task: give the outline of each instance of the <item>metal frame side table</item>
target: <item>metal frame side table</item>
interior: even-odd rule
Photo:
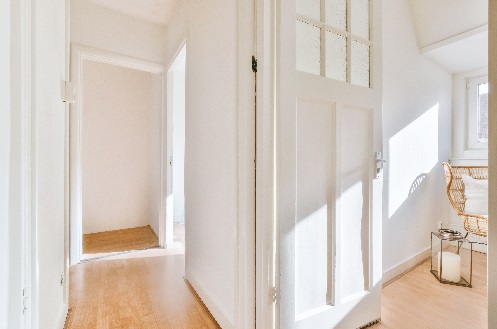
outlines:
[[[471,288],[472,286],[473,247],[473,242],[465,238],[460,235],[451,235],[447,236],[439,232],[431,232],[431,246],[430,244],[431,252],[431,264],[430,271],[437,279],[440,283],[453,285],[467,287]],[[448,280],[442,278],[443,274],[443,265],[444,241],[449,243],[452,242],[457,242],[457,255],[459,255],[460,250],[463,243],[469,243],[470,247],[469,252],[470,252],[469,269],[469,282],[461,276],[460,281],[456,282]],[[438,265],[435,269],[433,266],[433,238],[434,236],[440,240],[440,276],[438,270]]]

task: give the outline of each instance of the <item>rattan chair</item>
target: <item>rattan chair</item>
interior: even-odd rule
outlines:
[[[447,187],[447,192],[449,200],[452,206],[456,211],[458,215],[462,220],[465,230],[469,233],[484,237],[487,237],[488,218],[480,214],[469,214],[465,212],[465,208],[466,198],[464,192],[464,184],[462,180],[461,175],[465,174],[475,179],[482,180],[488,180],[488,167],[484,166],[452,166],[445,162],[443,163]]]

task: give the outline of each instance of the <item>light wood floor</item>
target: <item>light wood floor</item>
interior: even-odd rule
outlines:
[[[205,307],[199,300],[195,293],[183,279],[184,255],[167,256],[130,259],[92,261],[73,266],[70,270],[70,287],[69,314],[66,324],[66,329],[97,329],[118,328],[149,329],[201,329],[220,328]]]
[[[184,255],[177,254],[155,257],[161,249],[154,249],[116,257],[146,257],[142,258],[93,261],[70,267],[70,310],[66,329],[95,328],[142,328],[153,329],[220,328],[205,307],[183,279],[184,263]],[[469,288],[440,284],[429,271],[430,263],[426,262],[384,288],[382,294],[382,322],[371,328],[378,329],[487,329],[486,274],[486,255],[474,252],[473,288]]]
[[[103,232],[88,234],[83,235],[83,254],[89,254],[117,252],[135,250],[141,250],[159,246],[158,237],[150,226],[143,226],[145,227],[130,228],[126,229]]]
[[[430,261],[426,262],[384,288],[382,292],[382,322],[372,327],[374,329],[487,329],[486,276],[486,254],[474,252],[473,283],[473,288],[469,288],[440,284],[430,272]]]

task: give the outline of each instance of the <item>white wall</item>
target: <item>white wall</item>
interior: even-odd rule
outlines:
[[[411,5],[414,15],[414,20],[417,31],[419,46],[424,47],[465,32],[481,26],[488,23],[488,0],[414,0],[410,0]]]
[[[0,264],[4,264],[0,269],[0,329],[8,329],[9,299],[9,205],[10,156],[11,112],[11,76],[10,72],[11,68],[11,33],[10,24],[11,8],[9,1],[4,1],[0,3],[0,72],[4,72],[0,76],[0,117]]]
[[[390,279],[403,269],[401,264],[420,254],[421,258],[427,256],[423,252],[429,247],[430,232],[437,228],[438,220],[447,220],[449,215],[449,205],[445,191],[445,181],[441,162],[449,160],[451,150],[451,102],[452,78],[449,73],[421,55],[417,44],[415,28],[409,0],[386,0],[383,4],[383,61],[384,65],[383,78],[383,124],[385,155],[388,161],[385,167],[383,237],[383,268],[386,273],[385,279]]]
[[[64,246],[65,228],[64,194],[65,168],[64,158],[65,150],[65,116],[66,106],[61,102],[60,87],[60,81],[65,79],[66,75],[66,24],[65,0],[46,0],[35,2],[36,16],[33,27],[36,50],[34,54],[34,81],[35,85],[34,104],[36,112],[34,126],[35,173],[34,194],[35,209],[33,213],[37,220],[37,245],[39,260],[38,269],[39,277],[39,315],[40,329],[51,329],[56,327],[61,318],[65,317],[68,306],[63,304],[63,286],[60,281],[64,272],[65,262]]]
[[[166,67],[169,68],[181,50],[184,43],[187,37],[188,23],[188,4],[190,0],[178,1],[172,18],[166,28],[165,34],[163,39],[168,41],[164,43],[165,47],[165,54],[164,58]]]
[[[184,174],[185,158],[185,71],[183,66],[182,70],[176,70],[172,72],[173,76],[173,96],[173,168],[173,188],[174,198],[173,215],[175,223],[184,223],[185,218],[184,214],[185,208],[184,183],[185,178]]]
[[[9,162],[8,195],[8,239],[9,243],[8,250],[9,268],[8,279],[9,303],[8,324],[9,328],[17,328],[20,326],[21,306],[22,301],[19,293],[22,289],[22,249],[23,245],[22,234],[22,212],[21,205],[22,201],[21,182],[21,174],[22,161],[21,156],[22,134],[21,125],[22,121],[21,116],[21,111],[22,83],[24,82],[21,75],[22,70],[21,51],[21,12],[20,5],[11,1],[11,23],[10,30],[11,42],[10,54],[11,58],[10,75],[10,120],[10,151],[7,158]]]
[[[186,278],[195,283],[211,298],[224,317],[232,326],[235,322],[235,267],[237,208],[237,129],[236,107],[237,79],[235,68],[237,64],[236,39],[236,2],[223,0],[209,1],[193,0],[189,2],[188,20],[186,86],[186,143],[185,166],[186,230]],[[228,326],[221,323],[224,329]]]
[[[84,234],[151,225],[155,232],[159,233],[160,190],[161,168],[160,164],[162,91],[161,75],[84,59],[83,64],[82,97],[83,95],[82,124],[83,230]]]
[[[158,63],[163,63],[166,56],[166,42],[164,41],[165,27],[155,24],[130,16],[102,7],[84,0],[71,0],[71,42],[80,44],[112,52]]]

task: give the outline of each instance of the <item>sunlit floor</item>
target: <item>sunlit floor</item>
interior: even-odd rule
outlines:
[[[70,279],[69,314],[66,325],[67,329],[94,328],[124,328],[165,329],[201,328],[206,329],[219,327],[211,315],[188,284],[184,281],[184,226],[177,226],[175,242],[169,249],[153,249],[110,256],[96,260],[75,265],[70,268]]]
[[[220,328],[194,292],[184,280],[184,225],[175,225],[174,243],[166,249],[159,248],[109,256],[70,267],[70,292],[69,313],[66,328],[151,328],[179,329],[186,328]],[[473,281],[473,288],[469,288],[440,284],[430,272],[430,261],[425,262],[383,289],[382,302],[382,322],[371,328],[380,329],[487,329],[486,276],[486,254],[474,252]]]
[[[378,329],[487,329],[487,323],[486,260],[486,254],[474,252],[473,279],[473,288],[455,286],[444,284],[440,284],[430,272],[430,261],[426,262],[384,288],[382,296],[382,322],[371,328]]]
[[[133,250],[141,250],[159,246],[158,237],[150,225],[147,226],[139,227],[87,234],[83,235],[83,254],[93,254],[128,251]]]

